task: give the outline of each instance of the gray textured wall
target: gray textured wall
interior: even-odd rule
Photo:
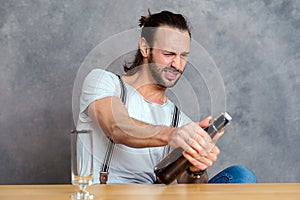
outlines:
[[[100,43],[115,34],[137,27],[137,19],[146,13],[148,7],[154,12],[166,9],[186,15],[192,24],[193,38],[205,48],[218,67],[224,85],[226,100],[226,108],[233,116],[235,122],[219,142],[221,153],[219,159],[209,171],[211,175],[225,167],[234,164],[242,164],[252,169],[256,174],[260,182],[300,182],[300,152],[298,148],[300,141],[299,133],[300,117],[300,52],[300,0],[263,0],[225,1],[217,0],[205,1],[201,0],[179,1],[174,0],[156,1],[114,1],[106,0],[100,1],[92,0],[88,1],[58,0],[49,1],[19,0],[0,0],[0,64],[1,68],[0,79],[0,184],[31,183],[70,183],[69,130],[73,128],[72,103],[72,91],[77,71],[88,54]],[[205,99],[205,86],[198,86],[203,88],[201,103],[202,114],[194,113],[192,105],[186,111],[195,119],[211,113],[209,102]],[[193,82],[193,71],[188,69],[185,75]],[[196,92],[198,87],[194,86]]]

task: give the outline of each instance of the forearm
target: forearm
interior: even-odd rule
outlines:
[[[105,133],[116,143],[123,144],[130,147],[140,148],[143,147],[151,147],[167,145],[173,133],[175,128],[164,126],[157,126],[153,125],[134,119],[130,117],[127,110],[122,102],[118,98],[114,97],[109,97],[96,101],[91,104],[88,109],[88,114],[91,119],[100,126]]]
[[[137,148],[150,147],[163,146],[168,144],[172,134],[173,134],[174,128],[165,126],[158,126],[147,124],[142,124],[143,122],[130,118],[131,123],[125,124],[121,123],[117,123],[112,127],[110,131],[106,131],[108,132],[112,140],[116,143],[123,144],[127,146]]]

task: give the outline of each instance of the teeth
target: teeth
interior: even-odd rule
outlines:
[[[173,70],[169,69],[164,70],[166,71],[173,74],[174,75],[178,74],[176,73],[178,72]]]

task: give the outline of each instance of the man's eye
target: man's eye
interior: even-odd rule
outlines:
[[[188,54],[182,54],[181,57],[186,58],[188,57]]]

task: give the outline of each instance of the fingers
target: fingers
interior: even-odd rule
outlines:
[[[212,119],[211,115],[210,117],[209,115],[208,117],[201,121],[199,124],[200,127],[203,128],[207,127],[210,123]]]
[[[205,131],[196,123],[191,123],[184,127],[182,131],[183,132],[182,136],[185,143],[184,146],[184,150],[190,153],[191,154],[197,155],[202,154],[200,155],[205,155],[210,151],[212,147],[211,145],[212,141],[211,139]]]
[[[186,159],[194,166],[198,168],[199,170],[203,170],[211,166],[216,161],[218,156],[220,152],[219,148],[216,146],[214,146],[212,150],[207,156],[203,156],[199,155],[195,157],[195,156],[190,155],[188,152],[184,152],[183,154]]]
[[[216,161],[218,156],[220,153],[220,151],[218,147],[216,146],[214,146],[211,151],[207,156],[207,159],[212,160],[210,161],[215,162]]]
[[[190,154],[193,155],[197,155],[206,151],[205,149],[205,145],[206,143],[202,137],[200,136],[205,134],[201,133],[202,130],[197,123],[191,123],[181,128],[182,129],[180,135],[183,141],[182,148]]]
[[[201,170],[203,170],[209,167],[208,165],[202,162],[201,162],[193,157],[189,154],[187,152],[183,152],[184,157],[194,166]]]
[[[215,143],[216,143],[219,138],[224,134],[224,130],[223,130],[219,132],[212,138],[214,144]]]
[[[191,155],[197,156],[198,155],[207,155],[211,150],[214,145],[212,140],[208,134],[200,127],[198,123],[192,122],[188,124],[177,129],[176,132],[173,137],[169,143],[173,148],[175,148],[179,146],[181,147]]]
[[[215,145],[214,140],[212,140],[210,136],[200,127],[199,123],[192,122],[184,126],[178,128],[173,136],[172,140],[170,141],[170,145],[174,148],[179,147],[183,148],[185,158],[188,159],[191,164],[200,169],[205,169],[213,164],[217,159],[218,154],[219,156],[220,150]],[[208,125],[211,118],[210,116],[201,122],[201,125]]]

